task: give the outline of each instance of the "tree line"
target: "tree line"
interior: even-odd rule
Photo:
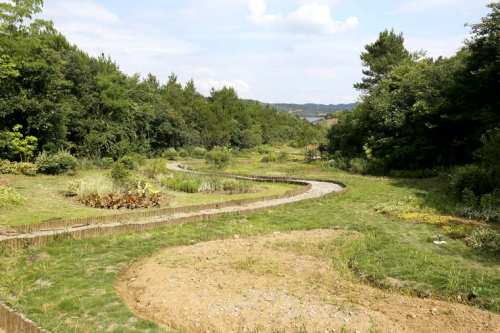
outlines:
[[[54,28],[52,22],[32,18],[42,10],[43,0],[17,0],[0,4],[0,158],[19,160],[42,151],[53,152],[62,149],[67,150],[78,156],[117,158],[131,152],[154,154],[171,147],[198,146],[209,148],[220,146],[246,148],[269,143],[287,143],[291,141],[298,145],[306,145],[318,139],[319,132],[313,126],[302,120],[260,103],[241,100],[232,88],[212,90],[209,97],[202,96],[196,89],[192,80],[183,86],[173,73],[163,85],[152,73],[143,79],[138,75],[127,76],[108,56],[92,57],[68,42],[65,37]],[[16,145],[12,138],[17,138]]]
[[[472,34],[463,47],[453,56],[448,58],[440,57],[436,59],[426,57],[424,52],[411,52],[405,48],[403,35],[391,30],[384,30],[375,42],[366,46],[361,58],[364,66],[362,81],[354,86],[362,92],[361,101],[352,113],[343,113],[338,126],[333,127],[329,134],[329,152],[349,157],[364,157],[374,169],[419,169],[470,163],[476,159],[478,150],[489,137],[497,137],[500,126],[500,3],[489,4],[491,11],[481,22],[472,26]]]
[[[423,52],[411,52],[405,48],[403,35],[392,30],[383,31],[375,42],[366,46],[361,58],[364,66],[362,81],[354,86],[363,92],[360,102],[353,111],[340,114],[338,125],[330,129],[327,149],[333,158],[333,162],[346,168],[359,170],[364,173],[413,175],[426,176],[436,174],[443,170],[448,171],[450,191],[460,202],[466,216],[500,220],[500,2],[488,4],[490,11],[480,22],[471,26],[471,34],[461,49],[453,57],[432,59]]]

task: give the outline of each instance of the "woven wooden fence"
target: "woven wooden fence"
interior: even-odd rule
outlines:
[[[265,200],[270,200],[295,196],[307,192],[311,186],[306,182],[296,180],[288,179],[260,177],[251,177],[231,176],[227,175],[226,177],[245,179],[261,182],[276,182],[287,183],[305,186],[302,188],[288,191],[282,195],[265,196],[256,198],[233,200],[217,203],[210,204],[183,206],[185,207],[152,209],[101,216],[96,216],[68,219],[60,219],[50,220],[37,224],[14,226],[12,228],[16,233],[25,234],[40,231],[78,227],[97,224],[101,225],[106,224],[126,223],[134,220],[145,219],[182,213],[189,213],[201,210],[220,208],[231,206],[243,205]]]
[[[93,237],[99,237],[134,232],[140,232],[154,229],[169,225],[197,222],[217,218],[223,216],[240,214],[239,212],[226,213],[205,214],[139,223],[125,223],[133,220],[170,215],[178,213],[189,213],[199,211],[247,204],[255,202],[297,196],[310,190],[312,185],[304,181],[286,177],[250,177],[234,175],[218,174],[222,176],[257,181],[291,183],[305,186],[298,189],[288,191],[283,195],[276,195],[258,198],[235,200],[212,204],[198,205],[176,208],[167,208],[105,216],[52,221],[38,225],[16,227],[17,231],[27,233],[46,229],[53,230],[57,228],[65,229],[59,233],[31,236],[27,235],[17,238],[10,238],[0,242],[0,253],[7,251],[25,248],[32,246],[42,246],[51,242],[71,239],[76,240]],[[31,321],[0,302],[0,328],[7,333],[48,333]],[[259,208],[246,209],[245,213],[261,209]],[[337,184],[344,187],[341,183],[326,181]],[[89,225],[88,228],[75,229]],[[105,225],[123,223],[119,225]]]
[[[0,302],[0,329],[2,329],[7,333],[48,333],[48,332],[20,314],[11,309],[4,304]]]

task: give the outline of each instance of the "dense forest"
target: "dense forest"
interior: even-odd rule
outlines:
[[[288,143],[292,141],[299,146],[317,140],[318,132],[313,126],[298,118],[278,111],[260,103],[240,100],[233,89],[227,88],[212,92],[208,98],[198,93],[192,81],[182,86],[173,73],[164,85],[152,74],[143,79],[138,75],[125,75],[110,58],[105,56],[92,57],[68,42],[65,37],[56,30],[51,22],[33,18],[42,10],[43,0],[17,0],[0,5],[0,158],[15,160],[30,159],[42,151],[52,152],[64,149],[78,156],[118,158],[129,152],[156,154],[169,147],[196,146],[212,147],[225,146],[244,148],[267,143]]]
[[[460,166],[451,173],[450,184],[457,197],[473,207],[479,206],[500,208],[500,3],[496,2],[489,5],[489,14],[478,23],[471,26],[471,34],[457,54],[449,58],[429,58],[422,52],[413,53],[405,48],[403,35],[389,30],[383,31],[374,43],[367,45],[361,57],[364,67],[362,81],[354,86],[363,92],[360,102],[353,112],[342,113],[338,124],[330,130],[328,151],[334,156],[334,162],[344,167],[361,169],[365,173],[383,174],[396,170],[410,170],[399,174],[429,176],[441,169],[447,170]]]

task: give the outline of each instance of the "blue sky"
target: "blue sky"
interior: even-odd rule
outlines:
[[[426,50],[430,56],[451,56],[463,43],[469,30],[464,24],[476,22],[487,13],[486,5],[488,0],[285,0],[141,0],[46,0],[43,16],[54,21],[56,27],[73,43],[93,55],[104,53],[111,56],[125,72],[145,74],[152,72],[163,82],[173,71],[184,82],[192,78],[200,91],[206,95],[212,87],[233,86],[242,97],[257,99],[267,102],[293,102],[340,103],[356,101],[359,93],[351,86],[361,78],[361,63],[358,57],[364,45],[376,39],[379,32],[386,28],[392,28],[405,34],[407,47],[412,50]]]

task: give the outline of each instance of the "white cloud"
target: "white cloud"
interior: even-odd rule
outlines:
[[[468,5],[472,3],[482,3],[486,4],[493,1],[489,0],[434,0],[409,0],[399,5],[396,9],[394,13],[411,13],[422,12],[434,9],[445,7],[449,7],[453,6],[455,7],[459,6]]]
[[[328,3],[318,2],[304,3],[294,10],[284,15],[280,14],[269,14],[267,11],[267,4],[265,0],[248,0],[248,6],[250,13],[249,19],[256,24],[274,24],[295,32],[311,34],[332,34],[337,32],[350,30],[355,28],[359,25],[359,21],[357,17],[350,17],[343,21],[337,21],[333,19]]]
[[[258,24],[272,22],[276,21],[279,18],[275,15],[273,15],[267,14],[267,5],[265,1],[266,0],[249,0],[248,2],[248,6],[250,13],[250,20]]]
[[[70,1],[48,2],[45,9],[45,14],[53,18],[58,18],[72,16],[70,17],[89,19],[96,21],[108,23],[115,23],[119,21],[119,17],[102,6],[92,1],[88,0],[79,1],[69,0]]]
[[[250,97],[251,87],[246,81],[242,80],[219,80],[211,78],[195,78],[194,81],[197,88],[203,95],[208,96],[212,88],[217,90],[221,89],[225,87],[229,87],[234,88],[240,97],[248,98]]]

